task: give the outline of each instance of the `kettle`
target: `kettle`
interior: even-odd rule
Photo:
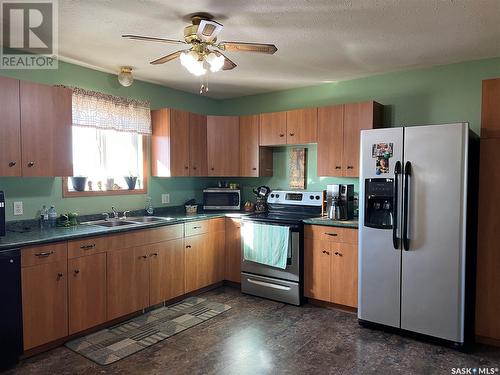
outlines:
[[[271,191],[271,189],[267,186],[261,186],[253,190],[254,194],[255,194],[259,197],[267,197]]]

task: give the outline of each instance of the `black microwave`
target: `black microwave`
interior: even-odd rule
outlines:
[[[240,190],[236,189],[224,188],[209,188],[203,190],[203,206],[204,210],[240,210],[241,200],[241,194]]]

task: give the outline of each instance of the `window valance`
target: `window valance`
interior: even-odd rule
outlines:
[[[102,129],[111,129],[126,132],[134,132],[140,134],[151,134],[151,121],[150,104],[146,101],[142,101],[100,93],[79,88],[70,88],[73,90],[72,101],[73,99],[72,107],[73,125],[77,126],[90,127]]]

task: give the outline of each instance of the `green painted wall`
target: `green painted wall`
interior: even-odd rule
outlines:
[[[285,110],[295,108],[361,101],[374,99],[385,105],[385,125],[390,126],[439,123],[457,121],[469,121],[474,131],[479,132],[481,95],[481,80],[500,76],[500,58],[490,59],[387,74],[341,82],[218,101],[157,85],[137,81],[129,89],[118,86],[116,76],[61,62],[58,71],[16,71],[0,70],[0,74],[17,78],[49,84],[62,84],[76,86],[112,94],[150,101],[152,108],[171,107],[207,114],[247,114]],[[7,220],[34,218],[42,204],[55,204],[60,212],[77,211],[83,214],[100,212],[114,205],[121,209],[141,209],[146,201],[143,195],[104,197],[72,198],[62,199],[61,178],[0,178],[0,190],[5,190],[7,197]],[[201,189],[206,186],[216,186],[217,178],[151,178],[149,188],[155,206],[161,206],[160,193],[165,192],[171,193],[171,205],[177,205],[193,197],[201,200]],[[241,184],[244,199],[252,198],[251,188],[264,184],[276,188],[288,188],[288,162],[289,147],[275,148],[274,157],[275,175],[271,178],[240,178],[228,179]],[[355,183],[357,189],[357,179],[325,178],[316,176],[316,146],[308,146],[307,186],[309,190],[321,190],[329,183]],[[12,212],[12,201],[23,200],[25,215],[13,217]]]

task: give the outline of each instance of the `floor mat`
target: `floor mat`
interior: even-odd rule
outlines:
[[[68,342],[64,345],[74,351],[101,365],[107,365],[115,362],[187,329],[210,319],[230,309],[230,306],[196,297],[190,297],[176,304],[156,309],[120,324]]]

